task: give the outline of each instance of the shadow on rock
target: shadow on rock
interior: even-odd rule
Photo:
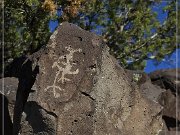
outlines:
[[[22,119],[23,129],[22,128],[23,133],[21,134],[30,134],[29,131],[33,131],[33,134],[44,133],[48,133],[55,134],[55,125],[53,123],[57,116],[54,113],[50,112],[49,112],[44,109],[39,105],[35,102],[34,101],[30,101],[26,103],[23,114]]]
[[[4,77],[19,77],[20,73],[22,69],[22,66],[25,61],[27,58],[26,56],[20,56],[22,57],[15,58],[5,69],[4,73]]]
[[[8,108],[8,101],[6,97],[2,94],[0,92],[0,104],[1,102],[0,109],[0,115],[1,113],[0,122],[0,128],[1,126],[0,131],[1,134],[3,129],[1,128],[5,128],[4,129],[4,135],[12,135],[12,129],[13,125],[11,120]],[[4,120],[1,118],[3,118],[2,116],[4,112]],[[4,127],[3,126],[4,124]]]
[[[13,126],[13,134],[16,135],[17,135],[20,130],[21,116],[22,113],[24,109],[24,107],[30,92],[32,92],[31,88],[32,88],[33,85],[36,78],[36,76],[39,72],[39,67],[37,66],[33,67],[32,65],[32,61],[28,59],[27,59],[21,67],[22,70],[20,71],[19,76],[19,82],[16,96],[16,100],[14,109]]]
[[[171,130],[171,128],[176,128],[178,124],[179,125],[180,125],[180,121],[175,119],[175,118],[170,117],[166,116],[162,116],[162,117],[164,120],[167,126],[168,130]],[[179,128],[178,130],[180,130]]]

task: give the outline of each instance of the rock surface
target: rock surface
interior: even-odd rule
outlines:
[[[137,84],[139,86],[141,94],[145,97],[152,101],[157,102],[159,101],[159,97],[160,98],[162,93],[166,91],[166,89],[165,88],[161,88],[161,86],[157,85],[155,85],[153,84],[149,75],[143,72],[130,70],[125,70],[127,74],[128,78],[131,83],[135,85]]]
[[[4,118],[0,117],[0,126],[1,128],[3,124],[4,126],[4,134],[7,135],[12,135],[12,131],[13,123],[12,124],[14,110],[14,106],[16,97],[16,93],[18,85],[18,79],[13,77],[8,77],[6,78],[0,79],[0,89],[1,87],[0,92],[0,113],[1,115],[4,114]],[[2,127],[0,130],[0,133],[2,133]]]
[[[143,96],[151,100],[152,101],[159,102],[163,107],[162,113],[162,117],[164,121],[164,126],[163,131],[159,134],[162,135],[167,135],[176,134],[174,133],[180,134],[180,117],[178,114],[180,111],[179,106],[180,102],[180,98],[178,94],[179,92],[179,86],[180,79],[178,75],[180,73],[180,69],[166,69],[164,70],[158,70],[149,74],[149,75],[145,73],[137,71],[132,71],[126,70],[129,80],[133,84],[135,76],[139,76],[139,80],[136,82],[139,86],[141,92]]]
[[[167,91],[163,92],[159,100],[159,103],[164,107],[162,113],[162,117],[165,122],[168,131],[166,131],[166,134],[170,133],[177,130],[180,135],[180,106],[179,108],[180,102],[180,94],[179,96],[180,88],[180,77],[177,75],[180,74],[180,69],[169,69],[167,70],[162,70],[156,71],[152,73],[149,75],[151,79],[153,84],[157,86],[157,85],[166,90]]]
[[[0,115],[1,113],[0,122],[0,133],[3,134],[8,135],[12,135],[12,125],[13,127],[12,123],[8,108],[8,104],[9,104],[7,99],[4,95],[0,93]]]
[[[180,69],[178,68],[176,69],[172,69],[158,70],[149,74],[149,75],[151,79],[153,84],[157,85],[164,89],[169,89],[174,93],[176,93],[176,89],[177,90],[179,94],[180,92],[180,78],[179,73],[180,75]]]
[[[113,57],[109,55],[106,45],[102,42],[101,38],[89,32],[87,32],[72,24],[66,23],[62,23],[50,38],[48,45],[26,59],[22,65],[19,77],[19,82],[15,107],[14,121],[13,125],[14,129],[14,135],[21,133],[21,135],[87,135],[153,135],[158,134],[162,128],[161,112],[162,108],[159,104],[143,96],[138,86],[132,86],[128,79],[124,70],[120,67],[118,65]]]
[[[0,92],[7,98],[8,102],[8,109],[10,114],[11,120],[12,122],[13,118],[14,108],[16,98],[16,94],[18,86],[18,79],[14,77],[5,77],[7,78],[0,79]],[[3,82],[1,81],[4,81],[4,85],[2,87]],[[5,87],[4,88],[4,89],[1,88]]]

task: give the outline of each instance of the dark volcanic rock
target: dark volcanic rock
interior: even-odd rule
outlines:
[[[160,97],[161,97],[161,94],[167,90],[162,88],[158,85],[156,85],[152,84],[151,79],[147,74],[141,71],[126,70],[126,72],[130,82],[132,82],[133,85],[133,82],[135,86],[137,84],[139,86],[141,94],[145,97],[151,100],[151,101],[158,102]]]
[[[141,80],[139,81],[143,82],[141,81],[145,82],[140,85],[140,89],[143,95],[149,99],[153,101],[158,102],[159,98],[160,98],[162,93],[165,92],[165,89],[164,89],[157,85],[153,85],[151,81],[150,77],[147,76],[149,75],[143,74]]]
[[[180,98],[179,94],[180,90],[180,77],[177,75],[180,74],[180,69],[167,69],[165,70],[160,70],[150,73],[149,75],[153,84],[156,86],[160,86],[161,88],[166,90],[166,91],[162,93],[160,99],[159,98],[159,103],[164,107],[162,113],[163,116],[162,117],[165,122],[165,126],[167,127],[167,132],[166,130],[165,134],[172,134],[170,133],[176,130],[180,131],[180,116],[178,115],[180,111],[179,104],[180,106]],[[179,106],[176,106],[177,105]]]
[[[6,78],[0,79],[0,83],[1,81],[0,86],[1,89],[0,92],[7,98],[8,102],[8,109],[11,117],[11,121],[13,119],[14,107],[16,98],[16,94],[18,86],[18,79],[14,77],[6,77]],[[3,79],[4,79],[4,83],[3,84]],[[5,87],[4,88],[4,89],[1,88]]]
[[[162,132],[161,131],[161,135],[167,135],[175,133],[176,130],[178,130],[177,133],[180,129],[180,118],[177,114],[180,110],[175,106],[180,104],[179,95],[178,96],[179,90],[179,86],[180,78],[176,75],[178,75],[180,70],[178,69],[168,69],[164,70],[160,70],[153,72],[148,75],[142,72],[138,71],[132,71],[126,70],[127,74],[129,78],[129,81],[133,83],[133,82],[138,84],[140,88],[140,90],[143,96],[153,101],[158,102],[163,106],[162,117],[164,121],[164,128]],[[138,82],[135,77],[136,76],[137,77],[138,75],[139,79]]]
[[[164,89],[169,89],[174,93],[175,93],[177,89],[178,93],[180,92],[180,76],[178,76],[180,73],[180,69],[166,69],[164,70],[160,70],[150,73],[149,75],[153,84],[157,85]]]
[[[99,37],[89,32],[87,32],[72,24],[67,23],[63,23],[53,34],[50,38],[48,45],[32,55],[26,60],[21,68],[17,97],[15,108],[14,121],[14,135],[17,135],[19,131],[23,135],[56,135],[107,135],[143,135],[156,134],[162,129],[162,123],[160,114],[161,110],[161,106],[157,103],[143,97],[138,87],[133,88],[127,78],[126,74],[122,68],[117,65],[115,59],[109,55],[107,48]]]
[[[11,119],[8,108],[8,104],[9,104],[7,99],[4,95],[0,93],[0,115],[1,113],[0,122],[0,131],[1,135],[2,133],[6,135],[12,135],[12,127],[13,127]]]
[[[7,135],[12,135],[12,125],[13,127],[12,121],[14,109],[14,106],[16,97],[16,93],[18,85],[18,79],[16,78],[11,77],[13,78],[6,77],[8,78],[0,79],[1,84],[0,82],[0,89],[1,87],[0,94],[0,115],[1,113],[0,122],[1,122],[0,124],[1,130],[0,128],[0,133],[2,133],[2,128],[4,128],[4,134]],[[2,120],[2,115],[4,115],[4,120]],[[4,127],[2,126],[3,124],[4,126]]]
[[[168,129],[169,130],[176,130],[177,127],[179,131],[180,129],[180,117],[177,117],[176,115],[176,109],[178,109],[177,111],[180,112],[179,108],[176,108],[176,103],[177,101],[179,105],[180,103],[180,101],[178,100],[176,100],[176,96],[172,94],[173,93],[169,90],[167,90],[167,91],[163,93],[159,101],[162,106],[164,107],[162,113],[163,117],[161,118],[163,118]],[[177,120],[177,125],[176,122],[176,118]]]

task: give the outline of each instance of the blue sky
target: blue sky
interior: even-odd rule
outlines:
[[[156,65],[156,61],[152,60],[148,60],[147,62],[147,66],[146,66],[144,71],[147,73],[149,73],[156,70],[163,69],[175,68],[177,67],[175,66],[180,67],[180,49],[176,49],[176,51],[172,54],[170,58],[164,59],[162,60],[160,64]]]
[[[164,59],[157,65],[155,60],[147,60],[147,65],[144,71],[147,73],[149,73],[156,70],[163,69],[173,68],[180,67],[180,59],[177,58],[180,58],[180,49],[176,49],[172,55],[171,55],[169,59],[166,55],[165,59]],[[152,8],[153,10],[154,11],[158,13],[157,17],[162,24],[163,22],[166,18],[167,17],[167,13],[162,11],[162,9],[166,6],[168,1],[163,1],[160,5],[156,5]]]
[[[157,64],[158,63],[154,60],[147,60],[147,64],[144,70],[147,73],[153,72],[153,71],[161,69],[175,68],[177,67],[175,66],[180,67],[180,59],[177,58],[180,58],[180,49],[176,49],[173,54],[169,57],[166,56],[161,62]],[[162,8],[163,10],[164,6],[166,6],[168,1],[165,1],[163,2],[159,5],[154,5],[156,6],[152,7],[153,11],[157,12],[158,13],[157,17],[162,24],[163,22],[166,18],[167,17],[167,13],[162,11]],[[51,21],[50,20],[49,27],[51,31],[52,33],[58,25],[58,21]]]

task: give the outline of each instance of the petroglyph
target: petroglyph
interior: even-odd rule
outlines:
[[[69,53],[70,54],[68,54],[64,56],[59,57],[58,60],[53,63],[52,68],[56,68],[59,70],[56,73],[55,78],[52,85],[51,86],[47,86],[45,89],[45,91],[49,91],[47,90],[52,89],[53,91],[54,97],[57,98],[60,96],[59,92],[56,91],[63,91],[64,89],[60,87],[60,86],[55,83],[60,82],[63,84],[67,81],[71,81],[70,79],[65,77],[65,75],[70,74],[74,75],[79,73],[79,69],[74,70],[76,71],[70,71],[72,70],[72,66],[71,62],[73,61],[73,54],[76,52],[80,52],[83,50],[79,49],[75,49],[75,50],[69,46],[70,47],[65,47]],[[62,61],[65,59],[66,59],[66,62]],[[63,67],[59,66],[62,65],[63,65]],[[61,74],[61,78],[60,76]]]

